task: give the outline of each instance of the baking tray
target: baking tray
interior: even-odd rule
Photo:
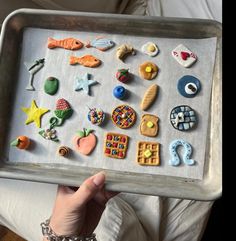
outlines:
[[[7,147],[6,141],[9,128],[12,128],[9,123],[15,93],[14,88],[18,73],[19,59],[24,31],[28,28],[57,30],[99,32],[103,33],[142,36],[148,36],[161,38],[200,39],[216,37],[217,41],[215,64],[214,68],[209,120],[208,127],[203,178],[201,180],[163,175],[156,175],[145,173],[140,174],[131,172],[124,171],[106,170],[108,176],[106,186],[109,190],[129,192],[183,198],[202,200],[210,200],[215,199],[221,195],[221,182],[222,178],[221,169],[221,57],[221,25],[215,21],[203,20],[149,17],[139,17],[123,15],[119,15],[69,12],[21,9],[10,14],[3,24],[2,29],[0,47],[1,93],[1,104],[0,121],[2,127],[0,140],[1,146],[1,160],[0,177],[73,185],[78,185],[88,176],[102,169],[83,167],[75,168],[69,165],[45,163],[16,162],[7,159],[6,151]]]

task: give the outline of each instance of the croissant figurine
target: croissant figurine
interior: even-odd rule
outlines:
[[[118,59],[120,59],[122,62],[124,59],[124,57],[128,54],[136,55],[134,54],[136,54],[134,49],[131,45],[127,44],[122,44],[124,45],[119,46],[117,49],[116,55]]]

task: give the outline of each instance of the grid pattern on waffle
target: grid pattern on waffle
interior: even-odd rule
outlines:
[[[107,133],[105,137],[104,148],[104,153],[106,156],[116,158],[121,159],[125,158],[128,145],[128,141],[129,137],[128,136],[116,133]]]
[[[139,141],[137,145],[137,163],[141,165],[148,165],[153,166],[160,165],[159,153],[159,149],[160,147],[158,142],[149,142]],[[149,153],[149,155],[145,156],[145,152]]]
[[[113,110],[112,115],[112,120],[115,125],[123,129],[129,128],[130,127],[135,123],[136,119],[136,114],[135,112],[130,106],[126,105],[120,105]]]

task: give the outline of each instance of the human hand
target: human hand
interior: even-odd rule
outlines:
[[[92,234],[98,223],[105,208],[105,204],[109,199],[117,194],[113,192],[108,192],[104,190],[105,177],[104,172],[100,172],[84,181],[77,191],[72,190],[70,187],[63,186],[59,186],[53,211],[50,221],[50,226],[54,232],[58,235],[80,235],[87,236]]]

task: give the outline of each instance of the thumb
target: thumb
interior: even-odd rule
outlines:
[[[85,180],[77,191],[73,195],[76,201],[76,205],[79,209],[80,208],[87,204],[88,201],[91,200],[104,185],[105,181],[105,173],[103,172],[99,172],[99,173]]]

